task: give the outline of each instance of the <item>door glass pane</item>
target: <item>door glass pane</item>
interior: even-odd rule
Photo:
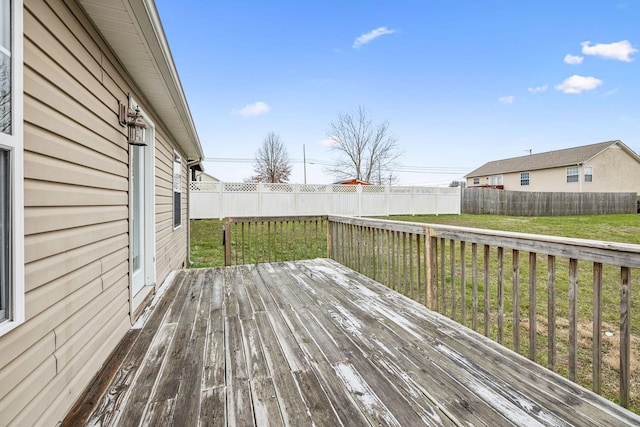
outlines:
[[[137,271],[141,268],[142,244],[141,240],[144,201],[143,198],[143,185],[144,167],[142,147],[138,146],[130,146],[132,151],[132,168],[133,206],[133,213],[132,217],[133,225],[132,247],[133,253],[133,272]]]
[[[10,267],[11,265],[11,214],[10,206],[11,208],[10,177],[10,151],[0,149],[0,321],[9,318],[10,281],[11,275]]]

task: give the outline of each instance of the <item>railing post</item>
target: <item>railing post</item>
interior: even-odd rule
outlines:
[[[225,266],[231,266],[231,240],[230,238],[231,218],[225,218],[223,233],[224,256]]]
[[[326,238],[327,240],[327,257],[331,259],[335,259],[334,256],[333,231],[333,222],[329,219],[328,215],[326,220],[327,222]]]

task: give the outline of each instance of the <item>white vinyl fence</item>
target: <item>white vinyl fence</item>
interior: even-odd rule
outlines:
[[[194,219],[221,218],[232,216],[284,216],[317,215],[375,216],[429,214],[460,214],[460,188],[396,186],[324,185],[208,182],[190,182],[190,217]]]

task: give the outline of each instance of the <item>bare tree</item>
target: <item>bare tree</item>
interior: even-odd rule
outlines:
[[[255,182],[278,183],[284,183],[288,182],[292,168],[288,154],[279,136],[273,132],[269,132],[263,141],[263,143],[256,154],[254,169],[255,175],[249,180]]]
[[[5,133],[11,133],[11,84],[10,63],[0,51],[0,132]]]
[[[327,172],[331,173],[338,179],[354,178],[360,180],[381,185],[394,182],[396,178],[393,173],[393,164],[400,154],[398,146],[397,139],[389,134],[389,123],[385,121],[376,125],[368,118],[364,107],[359,106],[355,114],[339,114],[337,120],[331,123],[327,137],[334,142],[330,148],[340,154],[334,166],[327,168]]]
[[[449,185],[449,187],[455,188],[456,187],[466,188],[466,181],[462,180],[453,180]]]

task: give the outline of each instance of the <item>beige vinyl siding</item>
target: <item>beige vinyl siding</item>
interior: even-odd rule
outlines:
[[[602,191],[635,192],[640,195],[640,164],[623,149],[618,146],[612,146],[600,155],[596,157],[590,162],[586,164],[593,167],[593,181],[589,182],[583,183],[583,188],[587,191]],[[583,171],[581,171],[581,181],[583,178]]]
[[[119,100],[125,102],[130,92],[156,124],[156,249],[157,253],[156,280],[160,284],[173,269],[181,267],[186,257],[186,226],[173,231],[171,216],[171,173],[174,146],[168,132],[145,101],[81,9],[72,0],[25,0],[24,21],[24,119],[25,280],[26,322],[0,338],[0,425],[55,425],[65,414],[130,327],[129,302],[129,155],[124,128],[119,125],[116,112]]]
[[[174,230],[173,225],[173,163],[175,147],[167,143],[167,135],[163,132],[157,132],[156,165],[162,164],[162,168],[156,168],[156,213],[157,273],[159,277],[165,277],[173,270],[184,267],[186,259],[186,244],[187,240],[185,223],[186,219],[186,210],[182,215],[182,225]],[[183,174],[183,186],[186,178],[186,161],[182,161]],[[184,198],[187,189],[183,189],[183,206],[187,203]],[[182,158],[185,159],[184,155],[178,151]]]

